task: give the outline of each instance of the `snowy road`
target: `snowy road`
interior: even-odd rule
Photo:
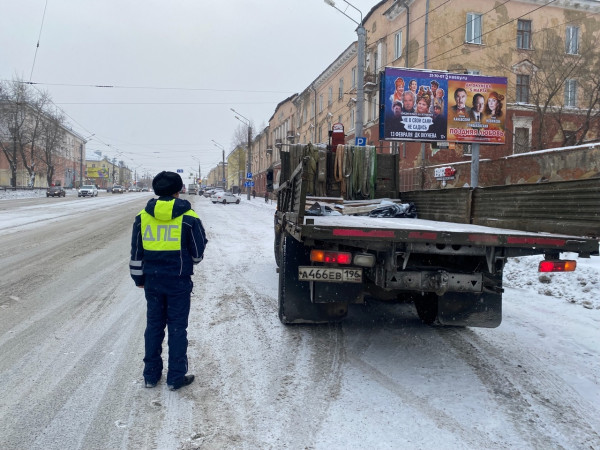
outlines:
[[[143,292],[135,287],[128,274],[129,233],[133,217],[151,196],[133,193],[120,196],[105,194],[93,199],[29,199],[0,201],[0,375],[3,383],[0,401],[0,447],[4,449],[196,449],[247,449],[548,448],[587,449],[600,447],[600,310],[592,300],[591,309],[541,292],[535,277],[519,273],[531,270],[528,258],[508,264],[511,281],[504,297],[504,321],[498,329],[441,329],[421,325],[411,305],[371,305],[353,308],[345,323],[328,326],[282,326],[277,317],[277,281],[272,244],[272,206],[258,199],[238,205],[215,205],[202,197],[189,196],[206,227],[209,241],[204,261],[197,267],[189,330],[190,371],[198,377],[190,387],[171,393],[163,382],[155,389],[144,389],[141,377],[145,315]],[[593,261],[574,279],[561,281],[575,297],[598,298],[600,265]],[[596,279],[586,283],[581,274]]]

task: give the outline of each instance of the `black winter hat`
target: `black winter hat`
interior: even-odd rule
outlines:
[[[152,184],[153,189],[156,195],[161,196],[170,196],[176,193],[181,191],[183,187],[183,183],[182,179],[179,174],[173,172],[163,171],[154,177]]]

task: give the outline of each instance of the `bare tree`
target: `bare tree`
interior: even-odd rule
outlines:
[[[600,72],[595,68],[600,67],[600,52],[594,50],[584,52],[585,63],[583,65],[589,69],[586,74],[586,76],[578,77],[576,86],[577,102],[576,109],[571,107],[566,107],[562,103],[557,109],[556,113],[550,116],[557,128],[561,131],[563,139],[562,145],[580,145],[588,141],[590,135],[600,137]]]
[[[50,107],[52,102],[48,93],[32,89],[20,79],[16,78],[11,81],[2,83],[0,87],[2,94],[0,98],[0,129],[5,131],[0,138],[0,146],[11,167],[11,187],[17,187],[17,172],[19,165],[28,172],[30,186],[33,186],[36,168],[38,172],[45,170],[50,185],[53,177],[48,178],[48,174],[54,174],[53,160],[56,153],[60,151],[62,141],[56,141],[60,134],[58,130],[62,128],[62,139],[64,139],[65,132],[63,127],[65,120],[63,116],[52,112]]]
[[[30,95],[25,85],[17,81],[11,82],[4,82],[1,87],[2,95],[0,106],[0,126],[3,132],[0,138],[0,147],[8,161],[11,172],[11,187],[17,188],[17,172],[20,150],[27,145],[28,134],[28,104],[30,100]]]
[[[41,129],[42,140],[43,144],[41,157],[46,167],[46,177],[49,187],[53,182],[54,176],[56,168],[55,163],[56,157],[59,156],[63,149],[62,145],[65,141],[66,133],[64,126],[65,120],[63,114],[53,114],[47,113],[46,120],[43,121]]]
[[[232,137],[231,142],[233,148],[241,147],[246,148],[248,141],[248,126],[244,125],[245,124],[240,123],[238,127],[236,128]],[[252,122],[250,122],[250,126],[254,132],[254,129]]]
[[[591,131],[597,131],[599,124],[598,108],[600,107],[599,98],[600,75],[597,70],[600,59],[600,51],[598,47],[598,41],[591,32],[582,34],[577,52],[567,52],[565,48],[565,37],[556,28],[547,28],[535,35],[533,48],[528,50],[523,61],[509,67],[497,63],[504,58],[497,59],[495,66],[498,69],[529,76],[528,99],[519,98],[516,85],[511,86],[509,96],[521,103],[523,108],[529,108],[535,112],[535,124],[532,145],[533,149],[542,149],[554,146],[558,138],[562,139],[564,144],[584,142]],[[565,90],[573,86],[573,81],[577,87],[578,105],[565,105]]]

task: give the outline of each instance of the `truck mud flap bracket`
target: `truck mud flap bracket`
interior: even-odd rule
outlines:
[[[424,271],[414,272],[409,271],[405,272],[396,272],[388,273],[386,281],[386,287],[392,289],[411,290],[425,292],[434,292],[438,295],[442,295],[448,292],[458,292],[481,293],[483,290],[483,277],[481,273],[471,274],[450,273],[445,271]]]

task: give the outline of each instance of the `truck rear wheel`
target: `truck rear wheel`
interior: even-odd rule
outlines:
[[[310,252],[303,244],[297,241],[292,237],[284,233],[281,237],[282,243],[281,263],[279,273],[279,319],[283,324],[306,323],[326,323],[339,320],[347,315],[347,304],[341,303],[313,304],[310,299],[310,283],[298,281],[298,266],[310,264]]]
[[[278,267],[281,267],[281,256],[283,252],[282,242],[283,243],[282,237],[282,233],[280,232],[275,231],[274,234],[275,234],[274,241],[274,254],[276,263]]]
[[[438,316],[438,302],[439,300],[437,294],[428,292],[421,295],[417,294],[413,300],[418,316],[422,322],[429,325],[433,324],[436,320]]]

